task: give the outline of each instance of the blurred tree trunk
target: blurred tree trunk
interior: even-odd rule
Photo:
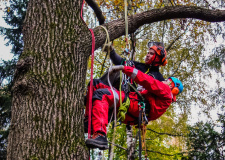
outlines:
[[[83,99],[88,55],[84,53],[90,53],[91,45],[87,46],[85,41],[81,40],[82,34],[86,32],[91,42],[91,36],[86,25],[82,20],[80,14],[81,10],[82,0],[72,0],[62,1],[58,0],[52,1],[34,0],[30,0],[23,28],[24,40],[24,50],[18,62],[14,80],[13,92],[12,117],[10,132],[8,139],[8,159],[73,159],[87,159],[88,151],[84,144],[83,123]]]
[[[133,130],[131,126],[129,125],[126,126],[127,141],[127,159],[130,160],[134,160],[135,158],[135,149],[136,139],[133,138],[133,132],[132,132]]]

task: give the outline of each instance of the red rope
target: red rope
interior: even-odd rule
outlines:
[[[94,33],[92,29],[89,29],[90,33],[91,31],[92,39],[92,44],[91,59],[91,74],[90,81],[89,96],[89,102],[88,106],[89,110],[88,117],[88,138],[91,138],[91,121],[92,107],[92,103],[93,87],[93,70],[94,58],[95,42],[95,38]],[[82,15],[83,11],[84,0],[83,1],[83,2],[81,10],[81,17],[84,22],[85,22]],[[90,148],[89,150],[89,160],[90,160]]]
[[[94,33],[92,29],[89,29],[92,35],[92,47],[91,62],[91,75],[90,80],[91,78],[90,82],[89,95],[89,110],[88,125],[88,138],[91,138],[91,117],[92,107],[92,103],[93,87],[93,72],[94,56],[95,44],[95,40]]]
[[[95,42],[95,38],[94,33],[92,29],[89,29],[90,33],[91,31],[92,39],[92,44],[91,59],[91,74],[90,81],[89,96],[89,102],[88,106],[89,110],[88,117],[89,115],[88,120],[88,138],[91,138],[91,121],[92,107],[92,103],[93,87],[93,70],[94,58]],[[83,1],[83,2],[81,10],[81,17],[83,21],[84,21],[84,20],[82,15],[83,11],[84,0]]]

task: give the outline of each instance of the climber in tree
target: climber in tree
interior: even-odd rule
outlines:
[[[118,66],[113,66],[109,72],[112,72],[120,70],[129,77],[142,87],[142,89],[138,91],[140,93],[135,92],[131,92],[127,95],[124,91],[121,92],[122,96],[122,102],[129,100],[129,107],[126,114],[125,119],[122,120],[122,123],[133,125],[138,124],[139,108],[139,101],[145,101],[145,112],[148,120],[154,120],[160,117],[164,113],[171,103],[171,102],[176,101],[176,96],[183,91],[183,86],[180,80],[176,78],[171,77],[164,81],[160,81],[155,79],[151,76],[142,72],[133,67],[120,65],[116,65]],[[108,111],[111,105],[113,107],[114,99],[115,95],[116,100],[117,113],[120,107],[120,92],[114,88],[113,92],[110,88],[99,88],[94,91],[92,101],[93,99],[92,116],[92,127],[93,135],[91,139],[86,139],[86,145],[90,148],[98,148],[102,150],[108,149],[108,142],[106,136],[107,135],[106,128],[108,124]],[[144,97],[144,100],[139,97]]]
[[[145,58],[145,63],[141,63],[136,61],[127,61],[116,53],[112,45],[109,44],[105,46],[105,50],[103,51],[110,51],[110,58],[115,65],[125,65],[132,66],[141,71],[147,74],[160,81],[164,81],[165,80],[162,75],[159,71],[159,66],[164,66],[168,63],[166,59],[167,53],[165,49],[163,44],[159,42],[149,42],[148,45],[148,51]],[[93,82],[93,93],[96,89],[101,88],[110,88],[107,79],[107,74],[105,74],[99,79],[94,79]],[[89,99],[85,98],[85,103],[86,107],[85,114],[85,133],[87,133],[88,115],[88,109]],[[118,77],[117,79],[115,75],[110,76],[110,80],[115,81],[111,83],[114,87],[118,89],[118,82],[119,78]],[[88,87],[87,94],[85,95],[89,95],[89,85]],[[140,86],[135,86],[139,89],[141,89]]]

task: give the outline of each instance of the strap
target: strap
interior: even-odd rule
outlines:
[[[143,103],[145,100],[145,98],[139,93],[141,92],[138,92],[136,88],[129,82],[126,82],[131,86],[129,87],[133,87],[132,88],[138,95],[140,97]]]

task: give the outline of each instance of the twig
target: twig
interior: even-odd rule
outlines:
[[[184,135],[180,134],[182,135],[176,134],[167,133],[165,132],[166,133],[161,133],[153,130],[149,128],[146,129],[150,131],[151,131],[160,135],[164,135],[175,136],[180,136],[184,137]]]
[[[148,150],[145,151],[155,153],[168,156],[173,156],[187,153],[188,152],[183,152],[172,154],[162,153],[158,151]]]
[[[127,151],[127,149],[117,144],[111,143],[113,142],[108,141],[109,143],[115,146],[125,150]]]

